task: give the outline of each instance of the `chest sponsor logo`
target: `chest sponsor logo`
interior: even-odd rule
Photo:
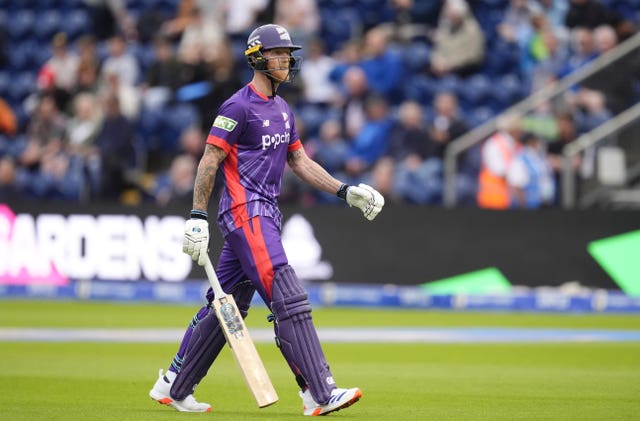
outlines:
[[[288,144],[290,140],[290,132],[284,132],[282,133],[277,133],[272,135],[270,134],[262,134],[262,149],[265,150],[272,147],[274,150],[281,144]]]
[[[213,124],[213,126],[224,130],[230,132],[234,130],[237,124],[238,123],[234,120],[220,115],[218,116],[217,116]]]

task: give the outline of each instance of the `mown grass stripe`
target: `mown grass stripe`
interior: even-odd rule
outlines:
[[[557,342],[640,342],[640,331],[632,330],[588,329],[478,328],[400,328],[319,328],[318,333],[322,341],[328,343],[534,343]],[[0,328],[0,341],[59,342],[104,342],[127,343],[172,343],[180,340],[184,332],[180,329],[78,329],[56,328]],[[251,335],[256,342],[269,343],[273,341],[274,332],[269,329],[251,329]]]

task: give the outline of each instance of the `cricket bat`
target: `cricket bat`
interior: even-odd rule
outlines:
[[[210,259],[208,256],[204,267],[215,296],[213,303],[215,314],[219,321],[234,358],[242,373],[245,381],[260,408],[268,406],[278,401],[278,397],[255,346],[250,336],[233,296],[225,293],[222,289]]]

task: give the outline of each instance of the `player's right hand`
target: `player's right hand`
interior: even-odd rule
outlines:
[[[209,235],[209,229],[208,222],[203,219],[198,219],[192,218],[187,220],[185,226],[185,233],[183,241],[183,252],[191,256],[192,259],[197,262],[199,266],[204,266],[208,255]]]

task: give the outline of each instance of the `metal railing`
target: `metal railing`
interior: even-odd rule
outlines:
[[[640,31],[626,40],[615,48],[600,56],[589,65],[579,69],[563,78],[556,84],[546,86],[542,89],[507,109],[501,113],[451,142],[445,151],[444,164],[444,175],[445,181],[443,199],[445,207],[455,207],[457,203],[456,185],[458,156],[465,151],[485,139],[496,130],[496,122],[502,116],[509,114],[518,114],[523,115],[531,111],[540,104],[565,92],[573,86],[599,71],[605,67],[625,56],[640,46]]]
[[[574,141],[566,145],[563,150],[562,179],[562,204],[564,208],[575,208],[577,196],[576,191],[576,182],[575,171],[572,162],[577,155],[589,148],[606,139],[611,135],[625,128],[636,121],[640,120],[640,102],[589,132],[582,135]]]

